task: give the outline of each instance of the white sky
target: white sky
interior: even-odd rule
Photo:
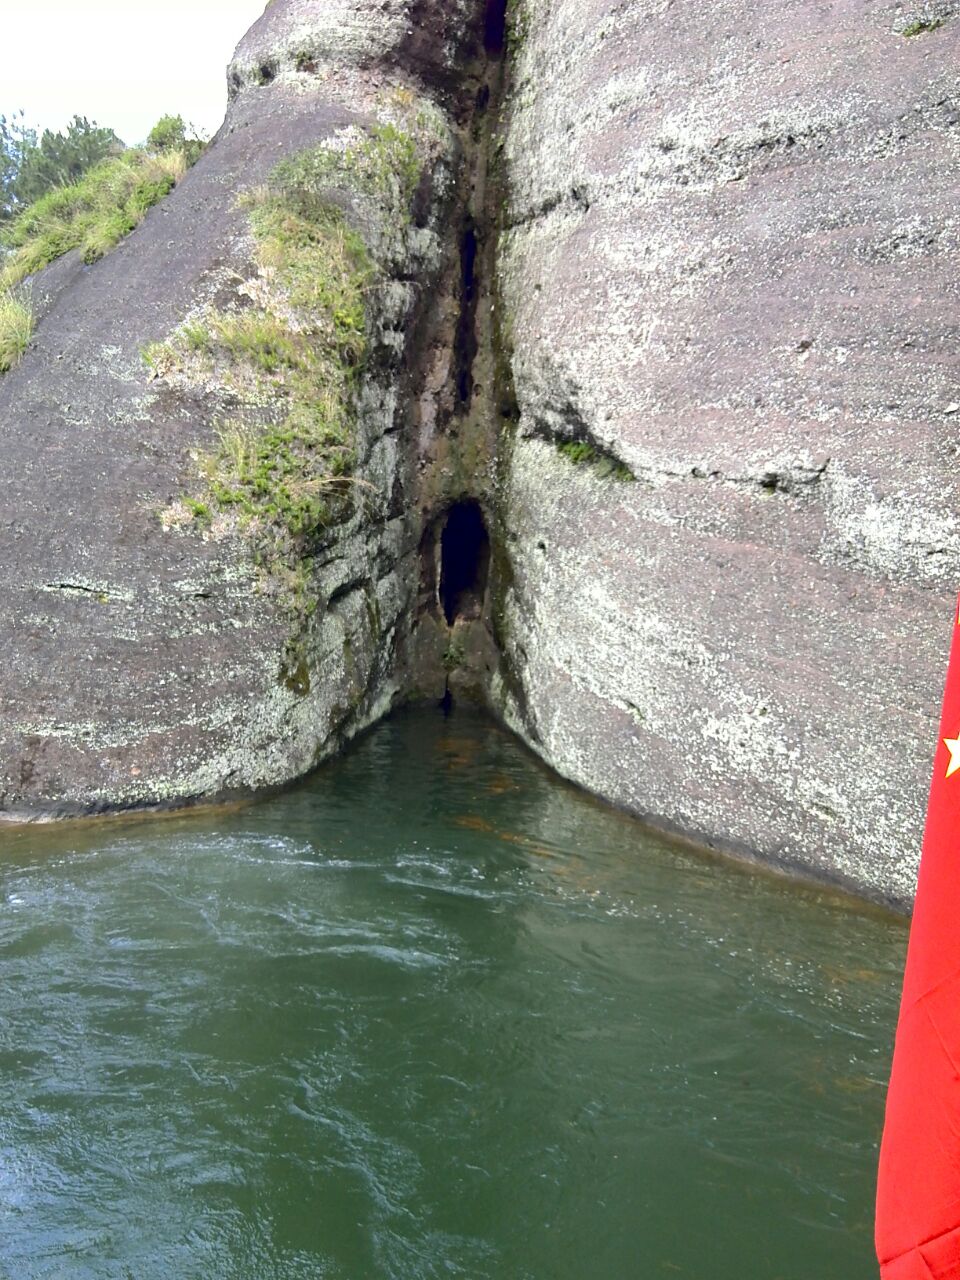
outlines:
[[[266,0],[140,0],[0,0],[0,114],[9,115],[23,107],[28,125],[61,129],[75,113],[110,127],[129,145],[142,141],[161,114],[178,114],[209,134],[221,124],[226,103],[225,68],[238,41],[264,10]]]

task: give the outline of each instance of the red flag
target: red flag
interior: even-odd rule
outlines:
[[[905,974],[880,1157],[875,1234],[882,1280],[956,1280],[960,1275],[960,609],[958,605],[951,650]]]

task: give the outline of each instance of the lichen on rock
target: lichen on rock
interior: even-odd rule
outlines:
[[[906,11],[874,0],[829,16],[812,3],[777,9],[731,0],[702,11],[662,5],[523,0],[522,40],[516,41],[501,153],[510,179],[499,262],[519,420],[500,491],[506,578],[499,628],[504,654],[494,698],[509,720],[560,773],[631,810],[703,842],[903,903],[912,895],[953,590],[960,574],[950,363],[950,321],[940,304],[959,232],[946,189],[956,147],[956,85],[947,67],[959,33],[946,5]],[[640,483],[613,486],[573,459],[594,448],[622,461]]]

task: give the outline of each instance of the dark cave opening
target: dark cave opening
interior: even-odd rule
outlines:
[[[462,501],[453,506],[447,516],[441,539],[441,553],[440,602],[448,625],[452,625],[458,617],[479,617],[486,587],[490,558],[489,538],[480,506],[476,501]]]
[[[478,250],[478,236],[472,219],[467,217],[461,240],[461,283],[460,312],[455,343],[457,359],[457,394],[461,405],[469,404],[473,391],[473,366],[478,347],[475,329],[476,299],[476,269]]]
[[[507,0],[486,0],[484,40],[484,47],[489,56],[500,56],[504,51],[506,36],[506,22]]]

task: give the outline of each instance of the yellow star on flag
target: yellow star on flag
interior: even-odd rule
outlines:
[[[946,738],[943,740],[950,754],[950,759],[945,776],[948,778],[960,770],[960,735],[956,738],[952,739]]]

